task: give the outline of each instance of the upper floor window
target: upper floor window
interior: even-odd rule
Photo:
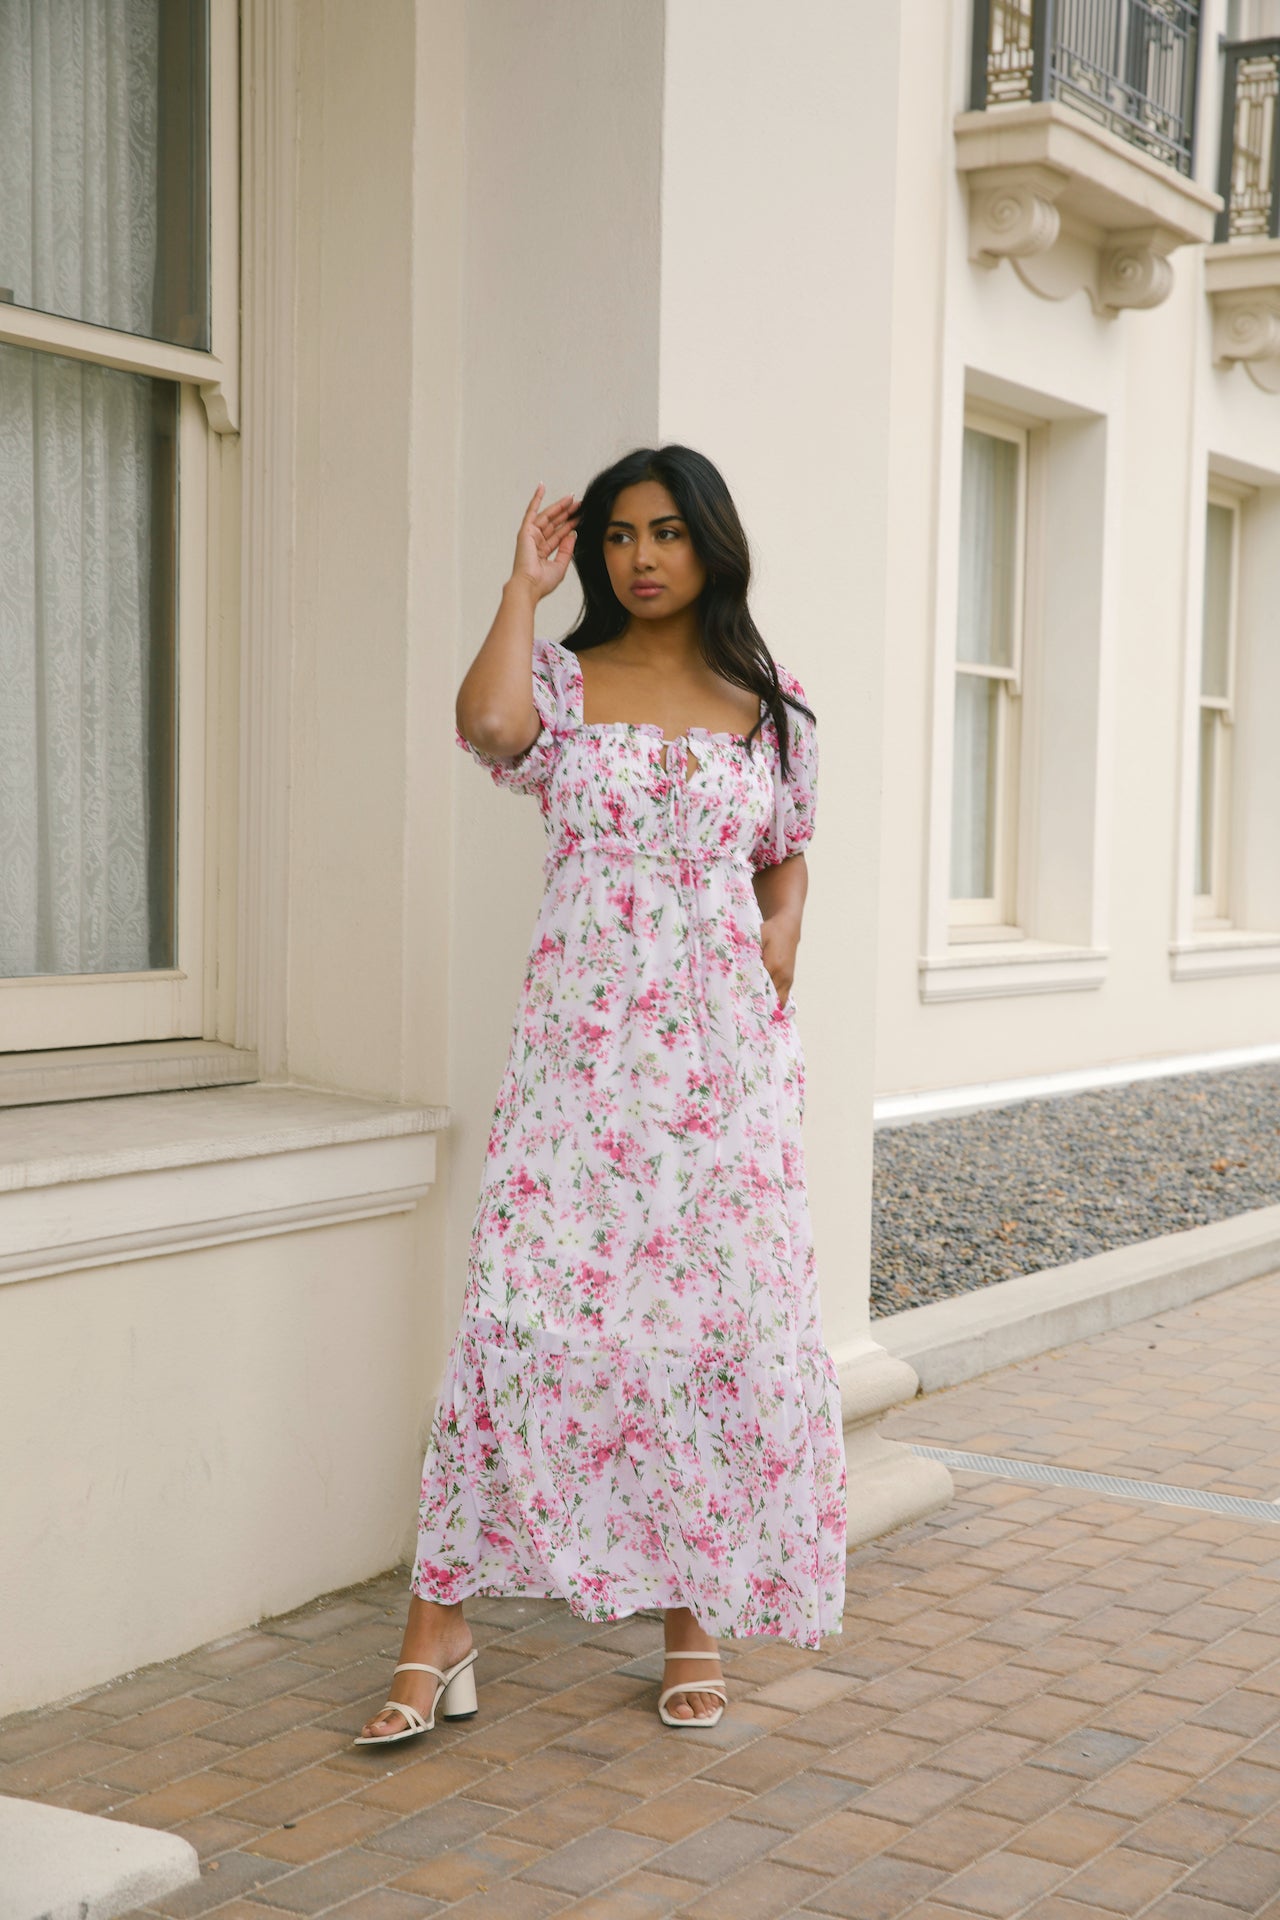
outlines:
[[[975,0],[970,103],[975,110],[1022,101],[1060,100],[1182,174],[1192,171],[1199,0]]]

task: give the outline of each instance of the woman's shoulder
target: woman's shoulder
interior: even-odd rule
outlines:
[[[775,665],[781,690],[792,697],[808,704],[804,689],[797,675],[782,662],[775,659]]]
[[[535,678],[541,682],[553,698],[557,711],[566,712],[572,707],[573,690],[578,676],[578,665],[576,655],[559,641],[543,636],[535,636],[533,644],[533,670]]]

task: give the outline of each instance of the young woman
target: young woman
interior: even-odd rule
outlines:
[[[541,507],[541,483],[526,509],[499,611],[457,694],[457,740],[503,787],[537,797],[547,832],[546,883],[487,1149],[460,1327],[448,1358],[424,1467],[417,1552],[395,1698],[363,1729],[361,1744],[397,1740],[474,1709],[473,1647],[461,1604],[467,1595],[556,1595],[590,1621],[662,1609],[667,1657],[658,1711],[669,1726],[714,1725],[726,1701],[715,1638],[770,1634],[808,1648],[840,1630],[844,1596],[845,1472],[837,1378],[822,1336],[800,1137],[805,1078],[792,987],[807,881],[804,849],[815,827],[815,721],[796,676],[773,660],[747,609],[750,556],[738,515],[718,469],[685,446],[636,450],[595,478],[583,496]],[[535,637],[535,609],[575,563],[584,610],[563,643]]]

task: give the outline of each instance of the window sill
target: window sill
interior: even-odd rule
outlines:
[[[1020,926],[1004,923],[975,923],[956,923],[951,926],[948,935],[948,946],[952,948],[982,944],[1008,943],[1013,941],[1022,942],[1026,937],[1024,931]]]
[[[0,1054],[0,1108],[249,1083],[258,1081],[258,1060],[255,1052],[207,1040],[171,1040]]]
[[[1201,979],[1280,970],[1280,933],[1232,929],[1219,932],[1206,931],[1170,944],[1170,971],[1173,981]]]
[[[984,944],[972,941],[947,954],[922,957],[918,963],[920,1000],[928,1002],[1095,989],[1102,985],[1106,972],[1107,950],[1070,947],[1054,943],[1024,939],[1014,951],[1006,940]]]
[[[258,1084],[20,1108],[0,1115],[0,1283],[410,1210],[435,1180],[435,1134],[448,1124],[448,1109],[378,1102],[302,1086]]]

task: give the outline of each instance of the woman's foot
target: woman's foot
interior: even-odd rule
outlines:
[[[448,1605],[425,1601],[413,1595],[398,1662],[424,1662],[446,1671],[467,1655],[473,1639],[464,1619],[461,1602]],[[411,1671],[395,1674],[388,1692],[431,1719],[433,1703],[441,1687],[438,1678],[432,1673]],[[408,1724],[404,1715],[392,1708],[385,1708],[365,1724],[360,1735],[367,1738],[406,1731]]]
[[[691,1691],[673,1694],[666,1704],[666,1710],[674,1719],[699,1720],[710,1717],[724,1704],[719,1695],[698,1689],[696,1683],[713,1681],[723,1684],[719,1663],[703,1659],[680,1660],[679,1651],[719,1652],[717,1639],[700,1626],[689,1608],[679,1607],[665,1609],[664,1622],[666,1654],[661,1690],[691,1682]]]

